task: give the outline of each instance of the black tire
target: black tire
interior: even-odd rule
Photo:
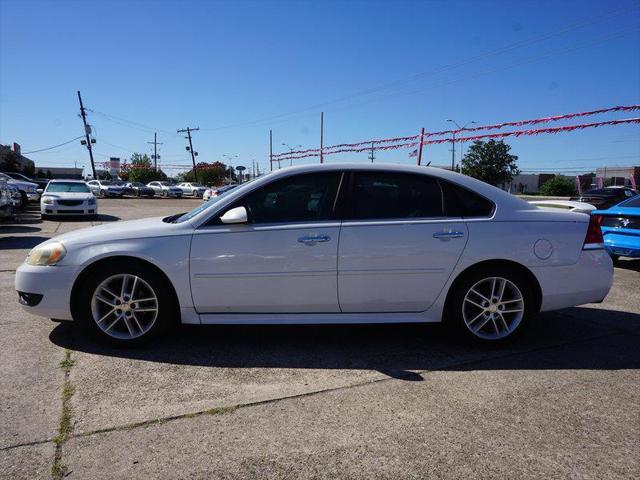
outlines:
[[[136,190],[135,192],[135,196],[138,197],[140,197],[140,190]]]
[[[100,342],[120,347],[132,347],[142,345],[162,335],[173,325],[179,322],[179,310],[173,289],[164,278],[152,269],[134,262],[127,262],[117,261],[110,264],[104,264],[91,273],[88,277],[84,278],[73,301],[77,306],[74,312],[74,322],[85,332]],[[94,319],[92,309],[92,299],[95,291],[102,282],[110,277],[122,274],[136,275],[149,285],[157,299],[157,315],[149,330],[137,337],[128,339],[118,338],[103,331]],[[113,329],[124,331],[121,320]]]
[[[618,261],[620,257],[619,255],[614,254],[610,254],[610,256],[611,258],[614,263]]]
[[[105,194],[104,190],[100,189],[99,191],[99,195],[100,197],[104,197],[105,195]]]
[[[162,196],[164,197],[168,197],[166,196],[168,195],[166,190],[163,190],[162,192]]]
[[[467,341],[487,345],[498,345],[512,340],[520,335],[526,328],[530,322],[530,318],[536,313],[538,308],[535,290],[529,279],[517,270],[506,267],[494,267],[470,272],[454,282],[453,289],[448,299],[445,311],[445,324],[449,330]],[[492,299],[489,290],[492,286],[491,278],[507,279],[505,293],[513,293],[513,298],[517,298],[517,293],[521,295],[522,303],[515,302],[511,304],[502,305],[505,310],[504,314],[485,312],[471,303],[477,301],[488,308],[492,308]],[[495,314],[495,322],[491,319],[476,333],[472,332],[471,327],[477,327],[490,316]],[[485,299],[470,293],[471,287],[476,287],[484,295]],[[509,313],[511,308],[515,309],[524,308],[521,316],[517,313]],[[512,290],[508,282],[516,286],[517,292]],[[465,312],[469,320],[470,328],[465,321]],[[503,327],[506,323],[507,327],[513,327],[511,331]],[[486,281],[487,290],[482,290],[486,283],[481,283]],[[476,314],[481,315],[475,323]],[[497,330],[505,336],[498,336]],[[470,292],[469,300],[464,300]],[[497,302],[494,308],[500,308]],[[500,318],[506,320],[504,324]]]
[[[20,192],[21,198],[21,202],[19,206],[20,209],[24,209],[27,207],[28,203],[28,198],[25,192],[21,191]]]

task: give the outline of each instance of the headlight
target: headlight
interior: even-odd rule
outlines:
[[[42,203],[48,205],[53,205],[54,203],[54,201],[52,197],[48,197],[46,196],[42,198]]]
[[[39,246],[31,250],[27,256],[26,262],[30,265],[54,265],[63,259],[66,254],[66,250],[62,243],[54,241],[41,246]]]
[[[96,204],[96,200],[95,198],[91,198],[87,200],[87,204],[90,205],[94,205]]]
[[[37,188],[36,186],[31,186],[31,185],[26,187],[26,192],[31,193],[35,193]]]

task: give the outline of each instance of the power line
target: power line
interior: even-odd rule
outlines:
[[[54,149],[68,144],[80,139],[84,137],[84,135],[82,135],[65,142],[53,146],[40,149],[27,152],[24,152],[23,155],[24,155],[41,152]]]
[[[255,125],[304,112],[317,109],[325,106],[372,94],[373,93],[413,82],[422,78],[458,68],[485,58],[504,53],[549,39],[583,27],[595,24],[610,18],[629,13],[630,9],[635,7],[635,3],[623,8],[614,9],[602,15],[576,22],[558,30],[520,41],[456,62],[439,67],[433,70],[412,75],[408,77],[332,100],[320,103],[296,110],[251,121],[243,122],[212,128],[203,128],[202,131],[212,131],[224,129]],[[316,114],[293,117],[300,118]],[[347,106],[343,108],[351,108]]]

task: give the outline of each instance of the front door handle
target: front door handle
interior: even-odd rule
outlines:
[[[326,235],[320,235],[316,236],[303,236],[298,238],[298,242],[307,245],[311,246],[316,244],[317,243],[326,242],[330,241],[331,237]]]
[[[448,232],[437,232],[433,234],[433,237],[442,241],[448,241],[454,238],[459,238],[464,237],[464,233],[463,232],[455,231],[452,231]]]

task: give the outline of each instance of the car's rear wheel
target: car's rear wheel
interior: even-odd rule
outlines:
[[[167,191],[165,190],[162,191],[162,196],[165,197],[167,197]]]
[[[521,332],[526,325],[530,316],[534,313],[536,304],[534,293],[529,281],[517,271],[506,268],[501,268],[494,271],[482,271],[474,272],[466,276],[457,285],[448,308],[449,321],[456,330],[468,339],[484,343],[499,343],[512,339]]]
[[[144,343],[162,333],[176,317],[174,295],[169,285],[158,275],[143,266],[135,265],[125,265],[119,263],[97,270],[90,275],[79,294],[80,305],[78,323],[88,330],[98,339],[109,343],[124,346]]]

